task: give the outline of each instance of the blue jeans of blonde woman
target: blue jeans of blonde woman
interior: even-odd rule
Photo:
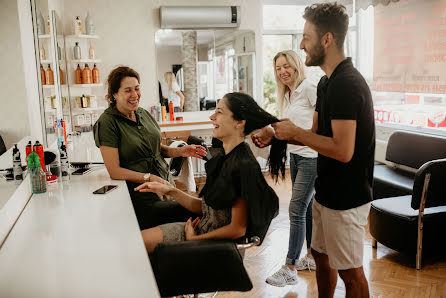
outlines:
[[[301,155],[290,153],[290,169],[293,186],[292,187],[292,195],[289,207],[290,231],[288,251],[286,259],[286,264],[291,265],[295,265],[300,255],[305,238],[307,241],[307,248],[309,252],[311,243],[312,225],[312,206],[314,198],[314,184],[317,173],[317,158],[310,158],[299,156]]]

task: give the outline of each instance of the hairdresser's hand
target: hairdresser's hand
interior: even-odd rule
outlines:
[[[274,129],[275,133],[275,137],[280,140],[292,140],[293,138],[296,134],[296,130],[298,130],[298,127],[292,123],[289,119],[285,118],[280,120],[282,121],[271,124]]]
[[[193,222],[192,219],[193,218],[189,218],[185,225],[185,234],[186,240],[194,240],[194,238],[196,235],[196,231],[198,227],[199,221],[200,223],[200,218],[197,217]]]
[[[272,128],[268,127],[264,127],[258,133],[250,135],[253,142],[257,147],[262,148],[266,147],[270,145],[273,137],[274,135],[274,131]]]
[[[172,186],[170,185],[173,185],[169,182],[156,175],[152,174],[151,173],[149,180],[149,182],[157,182],[163,184]]]
[[[168,196],[169,194],[174,188],[171,184],[167,184],[156,182],[147,182],[140,185],[134,189],[135,191],[144,192],[150,192],[155,193],[161,198],[164,196]]]
[[[202,159],[204,155],[205,156],[207,155],[206,150],[203,146],[197,145],[188,145],[179,148],[179,156],[186,157],[194,157]]]

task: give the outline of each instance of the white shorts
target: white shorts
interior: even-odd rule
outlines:
[[[312,239],[311,247],[318,252],[324,254],[328,255],[331,268],[339,270],[358,268],[363,265],[363,257],[365,226],[366,225],[371,203],[368,203],[358,207],[346,210],[336,210],[325,207],[314,200],[312,212],[313,216]]]

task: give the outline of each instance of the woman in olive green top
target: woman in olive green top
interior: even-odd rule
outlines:
[[[138,107],[141,95],[139,73],[128,67],[119,67],[111,71],[108,78],[108,91],[107,98],[109,106],[94,125],[94,133],[95,143],[99,147],[106,167],[111,178],[119,180],[126,180],[140,228],[145,229],[164,223],[187,219],[191,215],[186,209],[174,201],[161,201],[155,194],[134,192],[134,188],[142,183],[155,181],[163,183],[174,183],[167,166],[164,157],[175,157],[179,156],[200,158],[206,155],[205,149],[201,146],[191,145],[175,148],[171,148],[161,144],[161,137],[159,125],[145,109]]]

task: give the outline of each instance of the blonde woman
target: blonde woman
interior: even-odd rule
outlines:
[[[167,85],[167,96],[169,103],[172,102],[174,106],[174,112],[181,112],[183,111],[184,103],[184,96],[182,92],[181,92],[174,73],[170,72],[166,72],[164,75],[164,78]]]
[[[314,184],[316,177],[317,153],[309,147],[288,144],[288,150],[290,154],[290,169],[293,186],[291,199],[289,207],[290,232],[288,252],[285,263],[277,272],[267,278],[266,282],[275,286],[281,286],[297,283],[297,270],[303,270],[308,269],[315,270],[315,264],[310,252],[312,225],[312,204],[314,197]],[[277,99],[279,111],[281,118],[289,118],[295,125],[311,130],[317,97],[316,86],[307,80],[305,74],[305,67],[301,59],[295,51],[290,50],[277,53],[273,60],[273,64],[277,88]],[[274,133],[273,128],[267,127],[251,137],[253,141],[258,147],[265,147],[270,144]],[[307,241],[307,255],[299,260],[300,255],[305,237]]]

